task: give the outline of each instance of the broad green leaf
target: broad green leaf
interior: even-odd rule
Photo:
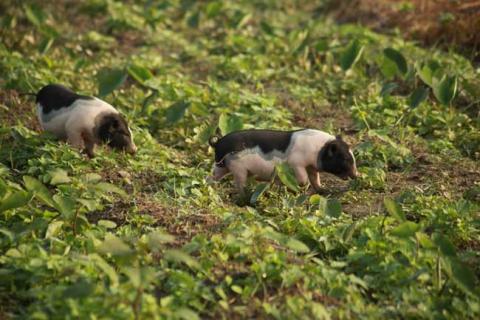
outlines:
[[[457,92],[457,85],[458,81],[456,76],[445,76],[439,81],[433,81],[433,92],[435,96],[441,104],[446,105],[450,104],[454,98]]]
[[[442,234],[437,232],[432,235],[432,239],[435,244],[443,255],[447,257],[456,257],[456,250],[454,246],[448,238]]]
[[[8,188],[7,190],[7,185],[5,183],[1,178],[0,181],[0,200],[2,199],[7,192]]]
[[[113,229],[117,227],[117,224],[115,222],[108,220],[104,220],[102,219],[97,222],[98,225],[103,227],[107,229]]]
[[[104,254],[110,254],[114,256],[123,256],[130,255],[132,252],[131,248],[122,240],[119,238],[111,234],[107,234],[104,241],[97,247],[97,251]]]
[[[404,213],[400,205],[392,199],[390,198],[384,198],[384,205],[388,213],[396,219],[397,221],[402,222],[406,221],[406,218]]]
[[[327,204],[325,213],[329,216],[334,217],[338,217],[340,216],[342,212],[342,208],[340,202],[336,199],[328,199],[326,204]]]
[[[259,197],[269,188],[270,184],[268,183],[261,183],[257,185],[250,199],[250,202],[252,205],[256,203]]]
[[[202,144],[206,143],[209,139],[209,138],[215,134],[216,127],[214,126],[209,126],[208,124],[204,124],[200,126],[195,128],[194,131],[196,133],[194,137],[195,141],[196,141],[201,144]]]
[[[26,187],[29,191],[33,192],[35,196],[45,204],[51,207],[55,208],[55,204],[52,198],[52,196],[50,192],[46,186],[36,178],[28,176],[24,176],[23,179]]]
[[[164,248],[166,243],[170,243],[175,241],[175,237],[169,234],[159,231],[153,231],[147,235],[147,244],[151,251],[158,251],[162,248]]]
[[[465,293],[477,296],[477,291],[476,293],[477,288],[476,284],[477,280],[472,270],[463,263],[457,259],[450,259],[451,276],[456,285],[460,287]]]
[[[392,48],[388,48],[384,49],[384,55],[390,60],[394,62],[397,68],[401,75],[405,75],[408,71],[408,68],[407,63],[405,57],[397,50]]]
[[[5,198],[1,201],[0,202],[0,212],[17,208],[21,207],[27,204],[31,200],[32,196],[32,194],[28,192],[24,191],[16,191]]]
[[[425,101],[428,96],[428,88],[423,87],[419,87],[409,96],[408,101],[408,103],[411,108],[415,108],[419,106],[423,101]]]
[[[153,76],[149,69],[145,68],[145,67],[134,64],[131,64],[127,69],[128,74],[134,79],[141,84],[144,84],[144,82],[152,78]]]
[[[68,196],[59,194],[53,195],[53,199],[55,203],[55,208],[67,219],[71,219],[74,217],[76,209],[75,202],[75,200]]]
[[[111,193],[115,193],[123,197],[125,197],[127,196],[126,192],[122,189],[113,184],[104,182],[100,182],[94,185],[95,189]]]
[[[340,58],[340,64],[341,68],[345,71],[349,69],[354,66],[356,62],[360,59],[364,49],[364,46],[360,44],[360,42],[356,39],[352,41],[351,42],[347,48],[342,54]]]
[[[60,220],[56,220],[52,222],[51,222],[48,227],[46,232],[45,237],[47,239],[54,237],[61,231],[61,227],[62,227],[64,223],[65,222]]]
[[[310,251],[309,247],[299,240],[291,237],[287,240],[286,245],[287,247],[292,250],[297,252],[304,253],[310,252]]]
[[[102,176],[96,173],[88,173],[82,176],[82,180],[86,183],[94,183],[98,182],[102,180]]]
[[[395,63],[391,60],[384,57],[383,59],[379,59],[379,60],[378,64],[381,72],[386,79],[390,79],[394,77],[397,73],[397,67]]]
[[[181,100],[176,102],[167,108],[166,113],[166,119],[168,123],[175,123],[182,119],[186,111],[190,105],[190,102],[184,101],[185,100]]]
[[[0,234],[2,234],[7,237],[8,237],[9,241],[13,241],[15,237],[15,234],[9,230],[8,230],[4,228],[0,228]],[[1,209],[0,212],[2,211]]]
[[[420,229],[419,225],[415,223],[410,221],[407,221],[402,223],[393,229],[391,231],[391,235],[401,238],[406,238],[411,237]]]
[[[101,256],[95,253],[88,255],[88,260],[94,262],[98,269],[99,268],[106,275],[107,275],[110,281],[110,286],[114,288],[118,287],[119,281],[118,275],[114,268],[107,263]]]
[[[51,177],[50,183],[53,185],[63,184],[71,182],[71,180],[68,176],[68,174],[65,170],[61,169],[56,169],[51,171],[50,170],[49,174]]]
[[[219,127],[221,131],[222,134],[225,135],[231,132],[241,130],[243,127],[243,123],[241,119],[241,118],[236,115],[233,114],[229,115],[225,114],[221,114],[219,120]]]
[[[430,249],[434,249],[436,248],[434,243],[432,241],[428,235],[422,232],[417,232],[416,235],[417,239],[419,243],[423,248]]]
[[[431,87],[433,86],[433,79],[440,69],[440,65],[437,61],[433,60],[430,61],[422,65],[417,65],[416,68],[417,74],[424,83]]]
[[[192,310],[192,309],[185,307],[181,307],[177,309],[176,310],[174,314],[175,314],[175,318],[177,318],[185,320],[199,320],[200,318],[197,313]]]
[[[398,88],[398,84],[390,82],[383,85],[380,93],[380,97],[381,95],[382,97],[390,95],[394,89]]]
[[[127,72],[123,69],[116,69],[102,68],[97,74],[98,90],[98,94],[101,98],[111,93],[123,84],[127,76]]]
[[[62,297],[67,298],[81,299],[90,296],[94,291],[95,287],[96,286],[88,281],[89,280],[84,279],[79,280],[81,281],[76,281],[75,283],[68,287],[63,291],[63,293]]]
[[[286,162],[280,164],[275,167],[275,171],[277,175],[280,179],[283,184],[291,190],[297,193],[300,189],[297,181],[295,175],[294,171]]]
[[[186,253],[180,250],[174,249],[170,249],[172,250],[167,250],[165,253],[165,257],[167,260],[179,263],[183,263],[187,265],[192,268],[198,269],[200,266],[198,262],[196,260]]]
[[[357,223],[355,220],[353,223],[352,223],[346,228],[345,229],[342,236],[344,242],[346,243],[350,242],[356,229]]]

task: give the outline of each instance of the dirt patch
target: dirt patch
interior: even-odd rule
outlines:
[[[182,244],[191,240],[195,235],[200,234],[212,235],[222,229],[222,224],[219,217],[210,213],[206,210],[199,210],[186,213],[175,207],[171,207],[148,199],[138,199],[136,204],[138,213],[148,215],[155,219],[155,225],[163,227],[171,234],[176,237],[177,241]]]
[[[35,112],[35,97],[29,96],[28,95],[22,96],[15,90],[6,89],[0,91],[0,125],[4,127],[12,127],[16,125],[21,124],[30,129],[36,131],[42,131]]]
[[[332,1],[329,7],[338,23],[360,23],[382,33],[387,29],[399,28],[404,36],[409,38],[423,41],[427,45],[443,44],[447,46],[455,45],[461,47],[480,61],[480,54],[478,50],[480,46],[480,0],[464,0],[460,1],[442,0],[431,1],[427,0],[412,0],[408,1],[388,0],[355,0],[349,1]]]

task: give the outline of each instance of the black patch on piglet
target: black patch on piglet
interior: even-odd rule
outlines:
[[[79,99],[89,100],[93,100],[93,97],[81,95],[77,94],[71,90],[61,85],[57,84],[50,84],[40,89],[36,96],[36,103],[39,103],[42,107],[42,113],[47,114],[53,110],[57,110],[69,106]]]
[[[120,149],[126,149],[131,143],[131,135],[126,120],[119,114],[110,113],[108,114],[100,114],[96,120],[97,124],[95,130],[97,139],[103,142],[108,144],[111,148]]]
[[[215,161],[219,167],[225,166],[223,159],[229,154],[242,151],[248,149],[259,147],[263,153],[268,153],[274,150],[277,150],[284,153],[290,144],[292,134],[297,131],[262,130],[251,130],[243,130],[230,133],[216,141],[214,140],[209,142],[211,146],[215,148]]]
[[[354,160],[349,150],[350,150],[348,144],[341,139],[341,137],[337,137],[337,139],[326,143],[319,153],[318,160],[318,166],[321,170],[335,175],[343,179],[346,179],[350,177],[353,178],[355,174]]]

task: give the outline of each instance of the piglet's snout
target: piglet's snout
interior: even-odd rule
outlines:
[[[135,154],[136,153],[138,149],[136,145],[132,143],[132,144],[127,147],[126,151],[131,154]]]
[[[359,177],[359,173],[357,169],[356,168],[352,168],[354,169],[350,172],[349,177],[349,178],[354,179],[358,177]]]

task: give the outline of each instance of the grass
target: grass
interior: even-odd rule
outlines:
[[[28,1],[21,7],[10,1],[1,4],[0,87],[0,316],[4,318],[135,318],[187,319],[202,318],[475,318],[479,317],[480,155],[479,89],[478,72],[468,59],[450,52],[422,48],[397,36],[380,35],[357,25],[337,25],[312,6],[293,1],[168,2],[92,0],[79,3],[56,1]],[[266,184],[264,193],[255,192],[258,183],[251,181],[250,189],[259,199],[251,205],[238,206],[230,179],[214,185],[205,182],[214,158],[206,140],[215,132],[251,127],[284,129],[310,127],[342,135],[353,145],[362,178],[348,183],[322,173],[324,188],[318,196],[306,189],[293,193],[281,184]],[[84,94],[100,94],[129,118],[139,151],[134,157],[101,148],[92,161],[60,141],[40,132],[30,94],[51,81],[64,84]],[[426,93],[415,104],[412,93],[422,89]],[[393,59],[384,53],[386,48],[394,49]]]

